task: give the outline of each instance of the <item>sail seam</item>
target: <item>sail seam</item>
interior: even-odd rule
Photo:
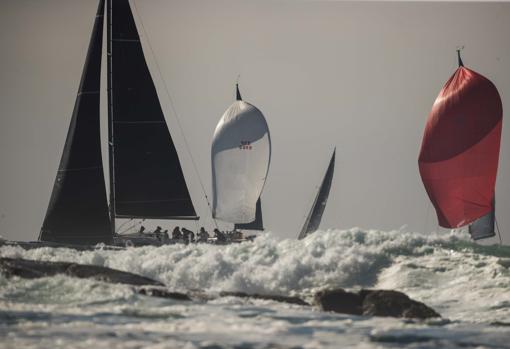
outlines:
[[[187,201],[187,199],[163,199],[161,200],[134,200],[126,201],[116,200],[117,203],[142,203],[159,202],[170,202],[183,201]]]
[[[99,91],[80,91],[79,93],[78,91],[78,96],[82,95],[91,94],[98,94],[101,92]]]
[[[113,42],[140,42],[140,40],[138,39],[112,39]]]
[[[114,121],[114,124],[161,124],[166,123],[163,121]]]
[[[56,172],[63,172],[76,171],[87,170],[98,169],[102,169],[102,166],[97,166],[93,167],[86,167],[80,168],[64,169],[60,169]]]

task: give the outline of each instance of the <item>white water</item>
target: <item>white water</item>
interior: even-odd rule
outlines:
[[[483,247],[470,242],[467,236],[460,233],[421,235],[397,231],[389,232],[353,230],[316,232],[304,240],[274,240],[269,233],[256,239],[254,243],[224,246],[200,245],[133,248],[123,251],[85,251],[45,248],[26,251],[16,247],[0,247],[0,256],[52,261],[67,261],[100,265],[136,273],[162,281],[173,290],[182,291],[200,289],[212,294],[219,291],[293,295],[307,298],[319,289],[336,287],[397,289],[433,307],[450,321],[414,322],[383,318],[369,318],[325,313],[309,307],[293,306],[267,301],[225,298],[207,302],[180,302],[137,295],[129,287],[61,276],[32,280],[0,278],[0,339],[0,346],[8,347],[67,348],[72,347],[171,348],[178,347],[201,348],[271,348],[406,347],[414,348],[461,347],[510,347],[510,247]]]

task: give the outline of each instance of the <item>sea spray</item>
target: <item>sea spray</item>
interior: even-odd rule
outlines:
[[[328,313],[315,308],[266,300],[225,297],[207,301],[182,302],[177,300],[149,297],[138,294],[130,286],[58,275],[31,280],[0,275],[0,348],[127,348],[141,347],[164,348],[284,348],[299,347],[311,349],[347,347],[370,348],[393,347],[418,348],[510,348],[508,341],[510,318],[510,278],[509,271],[510,247],[482,246],[472,243],[467,235],[459,232],[423,235],[397,231],[387,232],[355,229],[319,231],[300,241],[290,239],[280,241],[265,233],[252,243],[225,246],[199,245],[131,248],[121,251],[78,251],[60,248],[44,248],[29,250],[8,246],[0,247],[0,256],[51,261],[64,261],[99,265],[136,273],[162,281],[176,291],[198,289],[208,292],[233,291],[306,296],[321,289],[340,287],[356,289],[361,287],[396,289],[437,309],[446,319],[424,322]]]
[[[218,246],[205,244],[171,245],[156,247],[129,248],[122,251],[97,250],[93,251],[78,251],[60,248],[44,248],[26,251],[15,247],[1,247],[1,256],[50,261],[66,261],[104,266],[135,273],[161,281],[175,291],[203,290],[208,292],[231,291],[266,294],[297,295],[306,297],[319,290],[329,288],[368,288],[372,287],[402,290],[412,297],[430,304],[448,317],[484,321],[510,319],[510,296],[504,291],[510,289],[510,276],[508,268],[501,260],[510,257],[510,251],[503,251],[497,247],[484,247],[483,253],[478,253],[479,246],[470,242],[467,235],[460,232],[424,235],[399,231],[387,232],[355,229],[319,231],[300,241],[289,239],[279,241],[267,233],[260,236],[252,243],[247,243]]]

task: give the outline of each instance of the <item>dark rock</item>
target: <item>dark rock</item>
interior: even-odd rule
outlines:
[[[412,300],[408,296],[401,292],[389,290],[362,290],[357,293],[348,292],[342,289],[320,291],[314,296],[314,303],[320,307],[323,311],[332,311],[345,314],[375,316],[384,316],[404,318],[415,318],[422,319],[440,317],[440,315],[431,308],[420,302]]]
[[[137,286],[148,285],[159,286],[163,286],[163,284],[155,280],[131,273],[100,266],[88,265],[84,265],[67,262],[52,262],[7,258],[0,258],[0,271],[5,275],[9,277],[16,276],[26,278],[37,278],[57,275],[58,274],[63,274],[74,277],[81,278],[89,278],[105,282],[127,284]]]
[[[440,317],[440,315],[432,309],[423,303],[410,299],[407,295],[401,292],[390,290],[366,290],[362,305],[363,315],[382,316],[425,319],[427,318]]]
[[[227,297],[231,296],[232,297],[249,298],[258,299],[269,300],[286,303],[307,306],[311,305],[298,297],[294,297],[275,295],[248,294],[241,292],[220,292],[220,297]]]
[[[136,288],[135,291],[140,294],[154,297],[174,299],[175,300],[187,301],[191,301],[191,298],[186,294],[175,292],[168,291],[167,289],[160,287],[139,287],[141,288]]]
[[[314,299],[314,303],[318,306],[324,311],[331,311],[339,313],[349,314],[356,315],[362,315],[362,298],[359,294],[348,292],[342,289],[336,289],[332,290],[327,290],[316,293]]]

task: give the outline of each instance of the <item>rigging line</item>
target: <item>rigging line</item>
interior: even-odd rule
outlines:
[[[156,66],[158,73],[163,84],[166,95],[169,100],[171,108],[177,122],[178,127],[182,137],[184,141],[185,147],[189,155],[195,172],[198,178],[204,197],[205,198],[215,225],[218,229],[217,221],[212,215],[212,208],[207,195],[200,175],[192,154],[187,140],[182,127],[180,121],[177,111],[175,107],[165,80],[161,72],[158,61],[153,49],[146,31],[141,17],[137,8],[136,2],[133,1],[134,6],[137,17],[139,20],[147,43],[150,50]]]
[[[138,225],[142,225],[142,224],[144,220],[143,218],[141,221],[135,222],[130,226],[122,231],[121,231],[116,234],[121,235],[124,233],[129,231]],[[126,223],[131,222],[129,221],[134,221],[134,218],[132,218],[128,221],[124,223]],[[119,229],[120,231],[120,226]],[[124,225],[126,224],[122,224]]]
[[[496,227],[497,229],[500,242],[500,246],[502,246],[503,245],[502,238],[500,231],[498,222],[496,218],[497,217],[494,217],[496,225]]]
[[[121,235],[124,234],[124,233],[129,231],[136,226],[136,223],[128,227],[122,231],[118,232],[117,234]]]
[[[117,230],[116,232],[117,234],[119,230],[128,223],[132,221],[134,219],[132,218],[126,221],[122,224],[115,230]]]

